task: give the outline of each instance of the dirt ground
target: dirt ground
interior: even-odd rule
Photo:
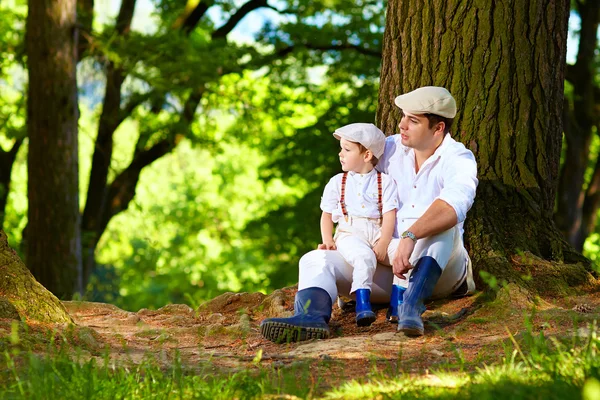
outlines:
[[[483,364],[500,361],[511,344],[509,333],[517,340],[526,329],[526,319],[531,321],[529,329],[535,334],[543,332],[545,336],[560,336],[587,335],[586,327],[600,316],[600,291],[594,290],[575,296],[560,298],[536,298],[513,284],[498,291],[494,301],[480,294],[460,299],[440,301],[429,304],[425,314],[426,334],[420,338],[408,338],[396,331],[396,326],[385,321],[385,308],[378,310],[376,323],[364,329],[356,326],[353,312],[344,312],[335,305],[331,323],[332,339],[286,344],[275,344],[261,337],[258,326],[265,317],[292,315],[295,287],[278,290],[268,296],[258,293],[227,293],[216,298],[195,310],[185,305],[169,305],[157,310],[125,311],[108,304],[84,302],[64,302],[65,306],[76,323],[76,327],[61,327],[70,344],[83,348],[92,357],[104,358],[107,353],[114,362],[138,363],[150,358],[164,366],[171,365],[178,354],[184,367],[209,372],[228,372],[254,367],[258,364],[268,367],[280,368],[307,363],[311,368],[311,373],[318,373],[331,383],[340,379],[361,378],[375,369],[395,373],[424,373],[435,368],[472,369]],[[3,319],[0,323],[0,337],[10,335],[10,322]],[[48,327],[29,325],[29,336],[35,336],[36,331],[41,332]]]
[[[138,363],[150,359],[165,367],[172,365],[177,356],[185,368],[207,373],[230,372],[258,366],[282,368],[307,364],[312,375],[321,377],[321,385],[329,386],[342,379],[360,379],[376,370],[394,374],[403,373],[425,374],[438,368],[471,370],[476,367],[500,361],[512,347],[512,339],[518,340],[526,329],[547,336],[570,337],[574,335],[587,336],[589,324],[600,316],[600,291],[595,288],[579,295],[553,299],[535,297],[513,284],[499,290],[494,300],[481,293],[461,299],[440,301],[429,304],[425,314],[426,334],[420,338],[408,338],[396,331],[396,326],[385,321],[385,308],[378,310],[376,323],[364,329],[356,326],[353,312],[344,312],[335,305],[330,325],[333,334],[331,339],[277,345],[261,337],[259,330],[260,321],[266,317],[292,315],[295,287],[278,290],[268,296],[258,293],[227,293],[214,299],[195,310],[185,305],[169,305],[157,310],[124,311],[110,304],[83,302],[64,302],[76,325],[50,327],[29,323],[22,338],[36,351],[47,349],[48,331],[58,329],[69,344],[84,349],[84,356],[103,359],[108,355],[116,363]],[[0,337],[9,337],[14,324],[9,320],[0,320]]]

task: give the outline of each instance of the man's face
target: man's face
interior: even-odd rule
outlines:
[[[413,114],[404,111],[402,118],[399,124],[401,139],[403,145],[418,151],[431,151],[436,149],[439,145],[442,138],[443,140],[443,124],[437,124],[430,128],[429,125],[429,121],[425,115]]]

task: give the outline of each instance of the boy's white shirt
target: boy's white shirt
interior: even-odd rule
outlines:
[[[348,216],[368,218],[380,218],[378,203],[378,193],[377,174],[375,168],[367,174],[360,174],[353,172],[348,172],[345,190],[345,203]],[[320,206],[322,211],[332,214],[332,219],[335,224],[344,217],[340,203],[341,193],[341,185],[343,173],[340,173],[331,178],[325,187]],[[382,201],[383,205],[382,210],[383,215],[387,212],[398,208],[398,193],[396,185],[394,181],[389,175],[382,173]]]

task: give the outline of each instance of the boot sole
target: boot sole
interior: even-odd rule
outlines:
[[[376,316],[368,316],[358,319],[356,319],[357,326],[364,327],[369,326],[376,320]]]
[[[398,331],[403,333],[407,336],[412,337],[419,337],[424,335],[424,330],[414,327],[404,327],[398,326]]]
[[[280,322],[265,322],[260,327],[261,334],[266,338],[276,343],[287,343],[296,342],[314,339],[326,339],[330,337],[330,332],[324,328],[318,328],[302,327]]]

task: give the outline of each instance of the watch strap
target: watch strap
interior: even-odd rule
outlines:
[[[417,238],[413,232],[407,230],[402,233],[400,237],[401,239],[408,238],[409,238],[415,242],[417,241]]]

